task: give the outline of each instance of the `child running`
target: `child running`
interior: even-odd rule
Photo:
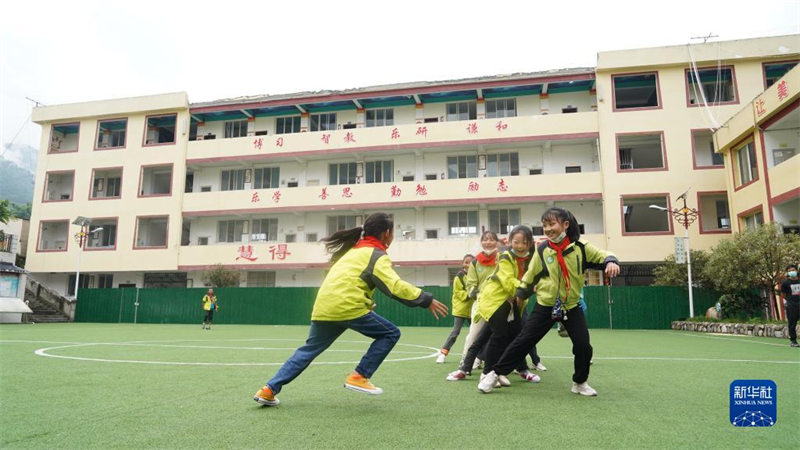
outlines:
[[[602,268],[608,278],[619,274],[618,261],[612,253],[600,250],[592,245],[579,240],[578,222],[570,212],[562,208],[554,207],[545,211],[541,218],[548,241],[537,248],[538,257],[534,256],[516,292],[517,299],[529,299],[535,286],[537,294],[537,300],[532,313],[521,331],[478,385],[478,389],[486,394],[492,391],[499,376],[510,373],[521,358],[546,335],[555,322],[563,322],[573,343],[574,367],[571,392],[586,396],[596,396],[597,392],[587,384],[593,350],[590,344],[590,336],[583,311],[578,305],[586,268]]]
[[[449,381],[456,381],[464,379],[473,368],[474,354],[469,362],[466,358],[469,349],[484,327],[486,322],[477,318],[475,312],[479,301],[478,295],[483,284],[494,271],[496,263],[497,252],[499,241],[497,234],[489,229],[481,234],[481,245],[482,249],[468,269],[466,280],[467,297],[474,301],[471,313],[472,320],[462,353],[462,357],[457,370],[452,372],[445,378]]]
[[[352,374],[345,379],[345,388],[369,394],[382,394],[382,389],[373,385],[369,380],[400,338],[400,331],[394,324],[372,311],[375,306],[373,294],[376,287],[388,296],[410,307],[428,308],[437,320],[447,314],[447,307],[435,299],[433,295],[401,279],[394,270],[386,250],[393,240],[393,220],[386,213],[373,213],[366,219],[363,226],[337,232],[323,240],[331,257],[332,265],[319,290],[312,310],[309,334],[305,345],[297,349],[272,378],[252,398],[261,405],[270,406],[278,405],[280,400],[276,396],[284,386],[301,374],[315,358],[325,350],[347,329],[352,329],[374,340]]]
[[[469,323],[471,308],[474,301],[468,297],[465,287],[465,278],[470,265],[474,259],[474,255],[468,254],[462,258],[462,267],[454,278],[453,282],[452,305],[452,314],[454,318],[454,325],[452,330],[441,349],[436,360],[437,363],[444,363],[445,359],[460,333],[464,323]]]

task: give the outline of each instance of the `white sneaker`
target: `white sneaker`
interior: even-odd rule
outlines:
[[[499,385],[503,387],[507,387],[511,386],[510,380],[504,375],[498,375],[497,378]]]
[[[525,370],[527,371],[519,372],[520,377],[524,380],[529,382],[538,383],[542,380],[541,379],[540,377],[529,370]]]
[[[445,362],[446,354],[440,352],[436,360],[437,365],[438,364],[441,364]]]
[[[478,385],[478,390],[484,393],[490,393],[494,388],[499,386],[498,377],[493,370],[489,374],[482,374],[481,379]]]
[[[578,394],[586,396],[597,396],[597,391],[591,387],[585,382],[580,384],[573,382],[571,390],[572,393]]]
[[[534,368],[536,370],[543,371],[547,371],[547,369],[541,362],[537,364],[536,365]]]
[[[472,370],[476,370],[482,367],[483,361],[479,360],[481,359],[476,358],[473,363],[473,365]]]
[[[457,381],[462,380],[466,378],[466,374],[464,371],[460,370],[456,370],[456,371],[450,373],[446,378],[447,381]]]

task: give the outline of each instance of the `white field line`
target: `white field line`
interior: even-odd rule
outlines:
[[[760,336],[737,335],[719,334],[699,333],[695,334],[691,332],[678,333],[674,331],[658,330],[652,330],[658,332],[675,336],[690,337],[717,340],[734,341],[740,343],[745,343],[781,347],[789,347],[788,339],[785,339],[786,343],[780,343],[764,342],[752,339],[748,340],[742,338],[757,338]],[[781,339],[779,338],[773,338],[765,337],[771,339]]]

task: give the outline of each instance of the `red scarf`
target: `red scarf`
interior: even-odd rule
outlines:
[[[566,299],[569,293],[570,287],[570,283],[568,270],[563,255],[563,250],[565,250],[570,243],[569,238],[565,236],[561,243],[557,244],[553,242],[548,240],[548,244],[550,248],[554,249],[557,253],[557,260],[561,270],[562,275],[564,276],[566,292],[563,298]]]
[[[487,253],[481,252],[479,253],[476,258],[479,263],[484,266],[493,266],[496,264],[496,260],[497,252],[496,251],[489,255],[485,254]]]
[[[377,248],[385,252],[388,248],[382,241],[377,238],[373,236],[366,236],[359,240],[352,248],[370,247]]]
[[[527,269],[528,262],[531,260],[531,255],[530,252],[527,256],[521,257],[514,255],[517,263],[518,271],[518,276],[517,278],[521,280]]]

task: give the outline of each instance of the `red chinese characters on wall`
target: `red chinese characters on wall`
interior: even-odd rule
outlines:
[[[327,133],[326,133],[322,135],[321,140],[323,142],[326,144],[329,144],[329,142],[331,134]]]
[[[398,139],[401,137],[397,128],[393,128],[391,134],[391,139]]]
[[[402,192],[401,188],[400,188],[396,185],[392,185],[390,189],[390,196],[393,197],[400,197]]]
[[[426,196],[428,193],[425,185],[417,184],[416,190],[415,194],[419,196]]]
[[[758,99],[754,104],[756,109],[757,115],[760,116],[764,114],[766,112],[764,107],[765,103],[763,99]]]
[[[496,125],[494,126],[496,127],[499,132],[508,128],[508,124],[507,124],[502,121],[498,121]]]
[[[470,192],[477,192],[479,189],[479,183],[475,182],[476,181],[472,181],[470,182],[469,182],[467,191]]]
[[[777,91],[778,99],[779,101],[784,99],[784,98],[788,97],[788,86],[786,80],[782,80],[777,86]]]
[[[473,123],[468,124],[467,128],[466,128],[469,134],[478,134],[478,126],[476,122],[471,122]]]
[[[283,147],[284,143],[284,138],[282,137],[280,137],[276,139],[276,146],[279,147]]]
[[[255,255],[254,250],[252,245],[243,245],[238,248],[238,255],[235,260],[246,259],[244,260],[255,261],[259,258]]]
[[[353,194],[352,195],[351,187],[347,186],[342,189],[342,197],[347,198],[351,198]]]
[[[262,138],[259,138],[254,140],[254,148],[259,150],[262,149],[263,142]]]
[[[273,202],[278,203],[280,203],[279,202],[281,198],[281,194],[280,190],[278,190],[273,193],[272,198]]]
[[[425,137],[427,137],[428,130],[426,126],[421,126],[420,128],[419,126],[416,132],[416,135],[421,135]]]
[[[271,245],[268,249],[269,252],[273,261],[277,259],[280,260],[285,260],[288,255],[291,255],[291,252],[288,251],[288,244],[278,244],[276,245]]]
[[[258,194],[258,192],[253,192],[252,196],[251,197],[251,203],[255,203],[260,202],[260,198]]]
[[[344,142],[348,143],[352,142],[356,142],[356,140],[354,136],[354,133],[350,132],[347,132],[344,138]]]
[[[327,199],[329,195],[327,192],[327,187],[323,187],[321,193],[318,197],[322,199],[322,200],[326,200]]]
[[[497,189],[498,192],[507,192],[508,190],[508,186],[506,182],[501,178],[502,179],[498,182]]]

